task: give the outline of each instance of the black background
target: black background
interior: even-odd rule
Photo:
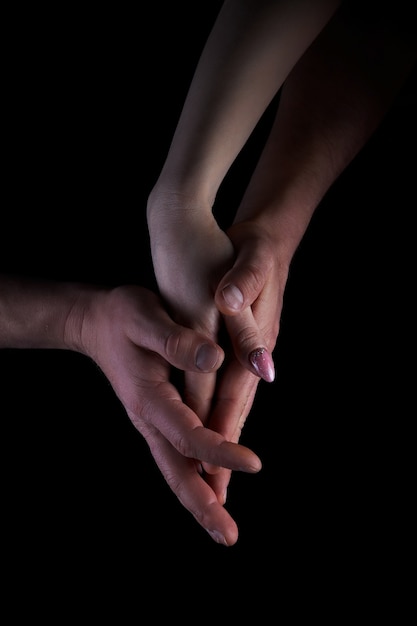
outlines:
[[[281,331],[275,353],[276,379],[271,385],[262,382],[241,439],[261,456],[263,468],[258,476],[233,475],[227,505],[241,529],[238,543],[229,549],[216,545],[170,492],[147,449],[98,369],[82,356],[64,352],[0,351],[0,409],[4,468],[2,477],[3,565],[12,597],[35,582],[42,591],[28,600],[33,611],[64,615],[78,612],[82,598],[89,599],[88,610],[122,611],[119,594],[137,605],[134,620],[140,619],[150,592],[158,597],[153,614],[189,615],[196,599],[203,614],[211,608],[226,616],[247,606],[252,617],[281,616],[291,602],[294,612],[313,602],[311,612],[330,612],[328,597],[360,598],[375,575],[392,577],[398,555],[407,555],[405,530],[409,521],[412,426],[415,420],[414,311],[415,272],[415,79],[413,75],[375,135],[323,200],[294,259],[286,294]],[[111,284],[137,282],[153,287],[145,217],[146,199],[165,157],[198,56],[222,2],[163,3],[144,9],[111,6],[96,11],[70,7],[10,15],[3,79],[3,168],[0,267],[2,271]],[[218,195],[220,212],[235,208],[268,128],[272,112],[268,112]]]

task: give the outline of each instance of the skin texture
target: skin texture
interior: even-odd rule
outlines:
[[[192,373],[186,376],[186,400],[210,427],[236,442],[251,408],[259,380],[250,362],[250,353],[263,345],[272,354],[277,340],[286,284],[293,256],[306,231],[314,211],[333,183],[360,151],[380,123],[416,61],[416,39],[409,7],[404,2],[389,8],[354,2],[268,2],[228,0],[224,3],[197,66],[164,166],[150,195],[147,210],[153,261],[159,288],[175,319],[206,333],[216,341],[225,328],[234,353],[219,374],[214,373],[201,385]],[[232,223],[223,231],[212,214],[219,187],[268,105],[281,89],[280,99],[274,123]],[[206,479],[220,495],[227,487],[231,472],[206,466]]]
[[[415,35],[410,7],[398,3],[386,14],[381,6],[364,13],[364,2],[302,1],[229,0],[225,3],[202,55],[163,169],[149,197],[147,212],[155,270],[162,299],[140,287],[130,285],[111,289],[86,284],[42,282],[8,276],[0,277],[0,348],[74,350],[93,360],[104,373],[135,427],[144,437],[161,472],[179,500],[216,542],[230,546],[238,540],[238,527],[224,506],[232,471],[259,472],[261,461],[253,452],[237,444],[261,379],[272,382],[274,374],[271,356],[277,340],[285,289],[293,255],[320,200],[367,140],[384,116],[415,60]],[[233,221],[222,231],[212,214],[220,184],[273,97],[283,88],[275,123]],[[209,344],[218,354],[202,372],[198,365],[198,347]],[[172,369],[184,371],[183,387],[175,387],[171,379]]]
[[[184,506],[218,543],[232,546],[238,538],[237,525],[201,474],[201,460],[233,470],[255,473],[261,469],[260,459],[248,448],[228,442],[220,433],[205,428],[197,414],[184,404],[178,391],[170,380],[172,366],[204,376],[221,366],[224,356],[222,349],[203,335],[175,323],[165,311],[158,296],[143,287],[125,286],[108,289],[91,285],[34,280],[0,275],[0,348],[73,350],[91,358],[99,367],[107,378],[133,424],[146,440],[156,463],[170,487]]]

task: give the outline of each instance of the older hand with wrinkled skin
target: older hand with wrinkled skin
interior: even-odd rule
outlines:
[[[247,448],[228,441],[221,433],[208,429],[195,411],[183,402],[179,392],[170,381],[171,366],[195,375],[199,379],[209,376],[222,362],[222,352],[218,350],[218,360],[203,371],[196,366],[196,354],[202,345],[215,347],[204,335],[175,324],[162,308],[156,296],[137,287],[121,287],[94,300],[83,314],[82,343],[109,380],[132,422],[145,439],[159,468],[172,490],[186,509],[190,511],[201,526],[218,542],[231,546],[238,540],[238,529],[236,523],[218,500],[217,495],[201,474],[201,462],[232,470],[256,472],[262,467],[259,458]]]
[[[107,289],[91,285],[37,281],[0,276],[0,348],[66,349],[80,352],[93,360],[105,375],[134,425],[145,439],[156,463],[170,487],[183,505],[216,542],[231,546],[238,540],[238,527],[202,474],[201,462],[233,470],[252,473],[260,471],[261,463],[256,454],[246,447],[231,442],[219,433],[207,428],[196,413],[184,403],[178,390],[170,381],[173,368],[192,372],[200,378],[209,375],[222,365],[224,354],[221,348],[208,337],[176,323],[164,309],[158,296],[145,288],[131,285]]]

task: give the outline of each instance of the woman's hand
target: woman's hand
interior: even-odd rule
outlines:
[[[240,347],[236,355],[242,367],[242,375],[246,370],[271,382],[274,377],[273,365],[265,340],[256,323],[251,308],[247,307],[225,323],[215,303],[214,296],[219,281],[234,264],[235,252],[232,241],[218,225],[209,206],[203,206],[190,198],[173,194],[163,196],[154,192],[151,196],[148,206],[148,220],[154,269],[160,292],[173,317],[177,322],[203,333],[216,342],[226,341],[228,347],[230,342],[228,334],[232,334],[234,345]],[[235,366],[231,374],[228,358],[221,372],[214,372],[203,378],[193,372],[185,373],[184,400],[200,417],[204,424],[210,414],[217,391],[219,376],[223,379],[238,375]],[[241,420],[241,402],[239,402],[233,419],[229,407],[227,432],[235,431]],[[242,397],[246,398],[252,395],[252,390],[242,388]],[[239,384],[247,381],[246,372]]]

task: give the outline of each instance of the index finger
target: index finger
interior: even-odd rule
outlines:
[[[235,356],[243,367],[257,376],[268,382],[273,382],[275,375],[275,370],[272,356],[267,346],[267,342],[256,321],[251,307],[247,307],[236,316],[224,316],[225,324]]]

